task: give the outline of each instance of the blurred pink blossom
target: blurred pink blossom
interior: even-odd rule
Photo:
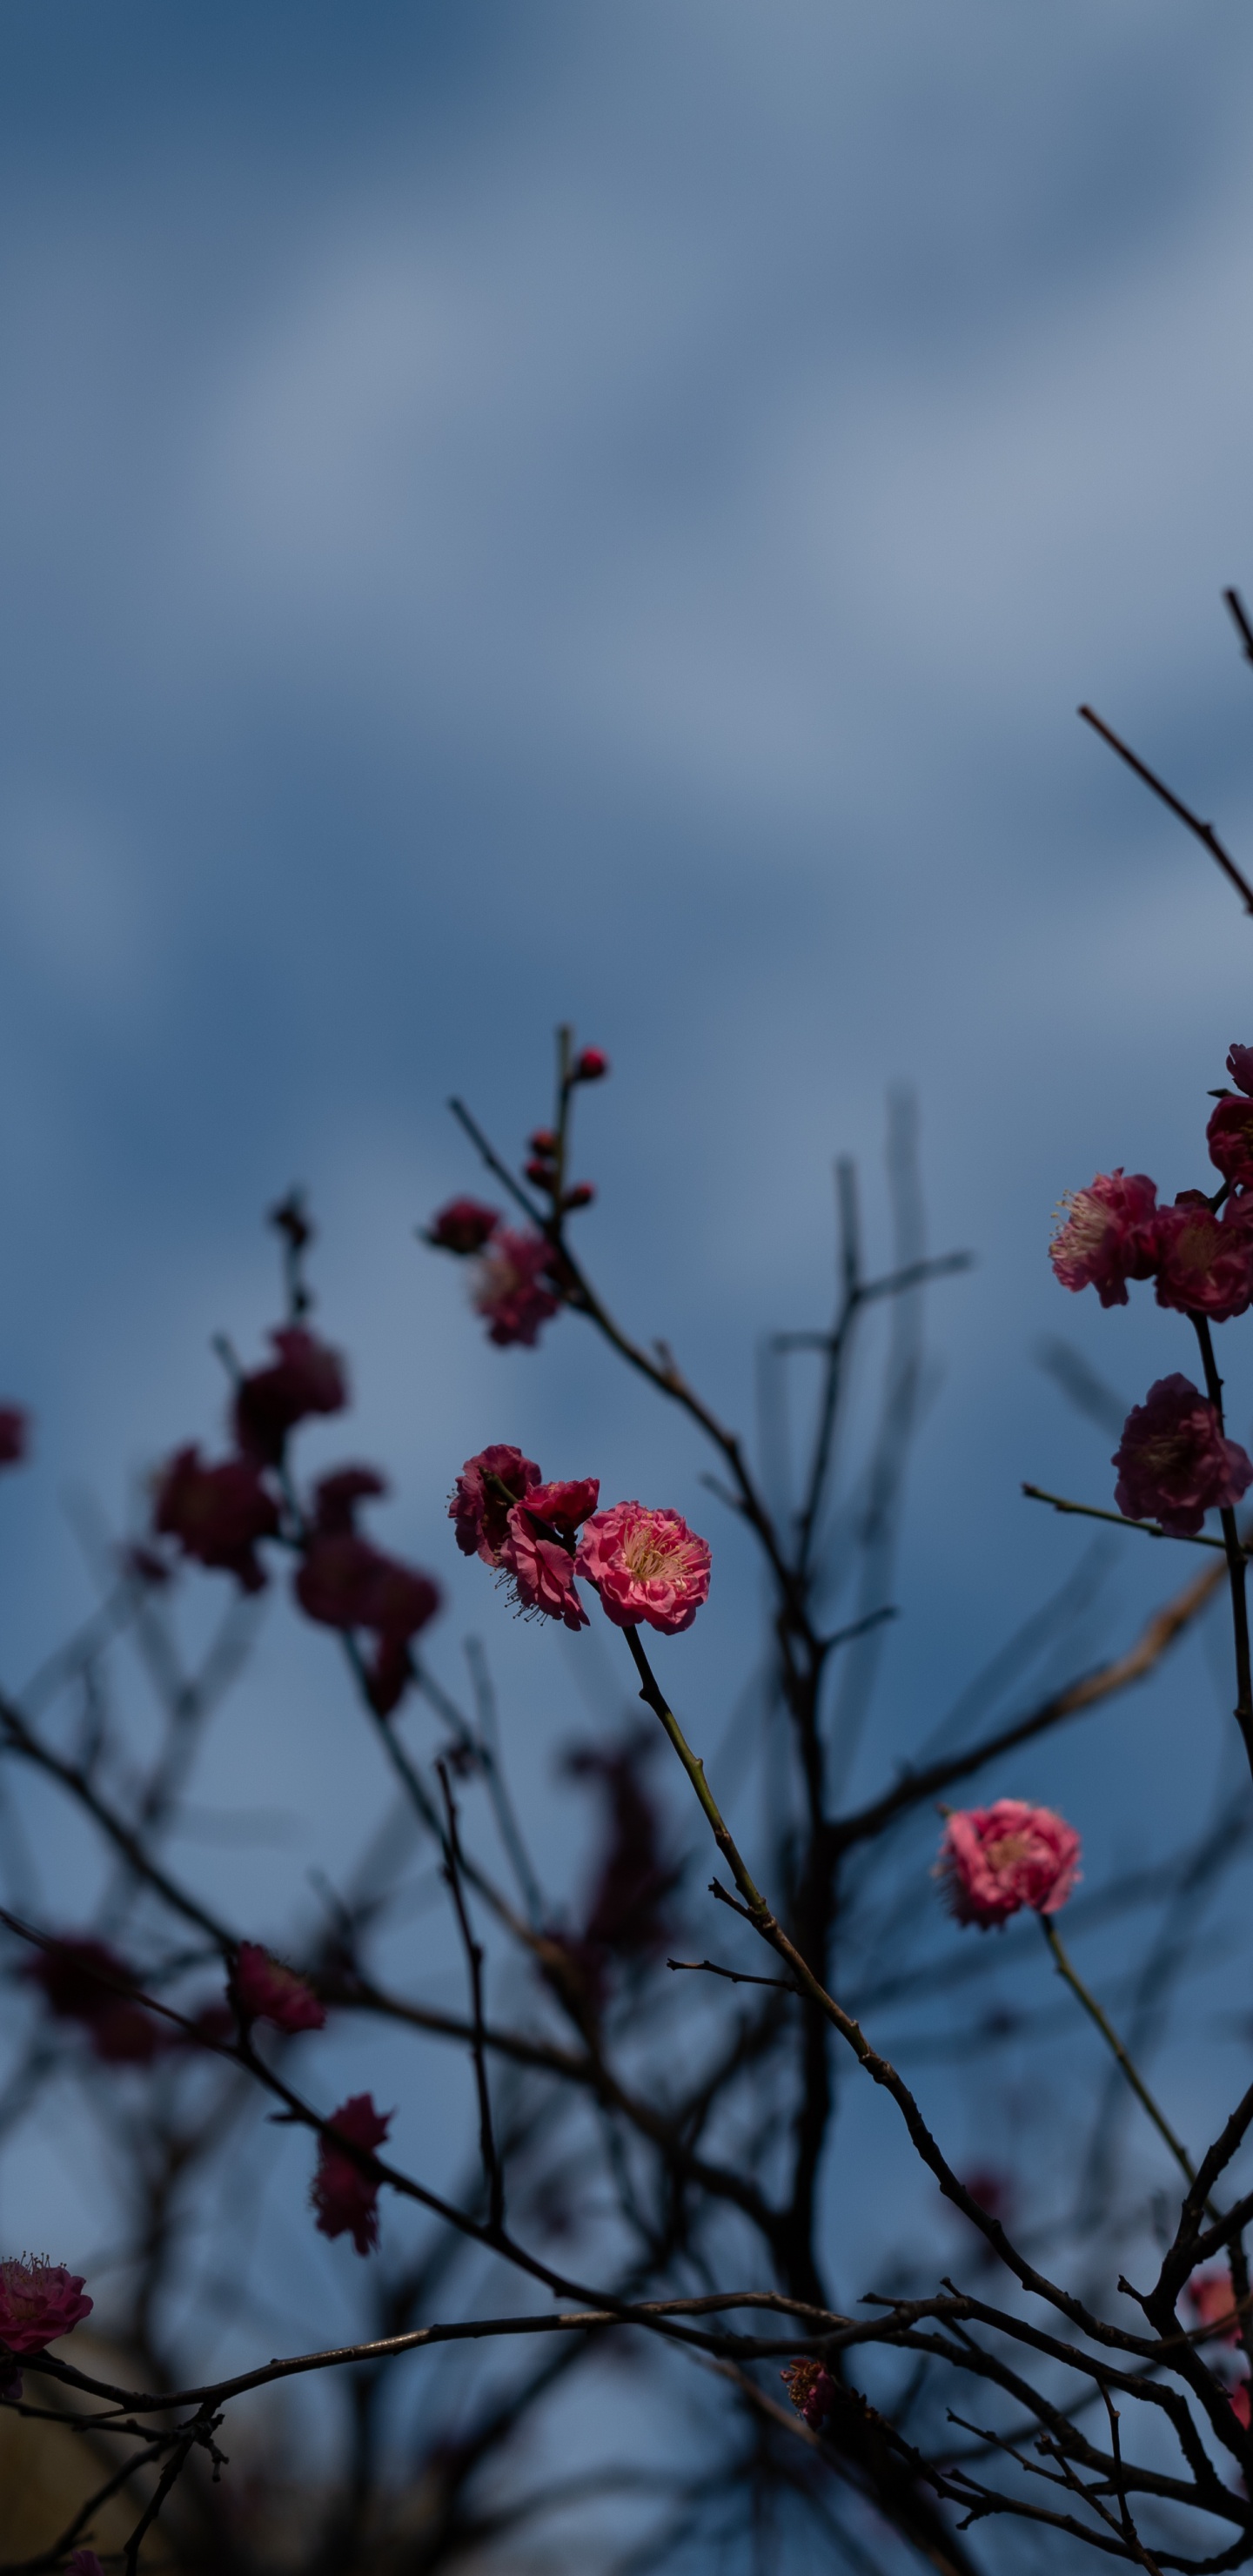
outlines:
[[[1180,1193],[1172,1206],[1159,1211],[1153,1231],[1157,1248],[1157,1302],[1167,1308],[1201,1314],[1215,1321],[1228,1320],[1245,1312],[1253,1300],[1253,1198],[1241,1193],[1230,1198],[1219,1216],[1214,1213],[1201,1192]]]
[[[310,2193],[318,2230],[332,2239],[349,2231],[358,2254],[364,2256],[378,2244],[377,2202],[380,2179],[341,2153],[328,2135],[320,2138],[318,2164]],[[332,2115],[331,2127],[343,2138],[362,2149],[371,2150],[385,2140],[392,2115],[379,2115],[369,2093],[349,2098]]]
[[[238,1947],[230,1986],[241,2015],[245,2020],[263,2019],[287,2034],[323,2027],[326,2019],[325,2007],[304,1979],[257,1944],[241,1941]]]
[[[71,2330],[93,2309],[93,2300],[83,2296],[84,2277],[73,2275],[63,2266],[49,2264],[43,2257],[0,2260],[0,2342],[14,2355],[38,2352]]]
[[[560,1300],[546,1282],[553,1256],[550,1245],[541,1234],[526,1234],[501,1225],[481,1257],[473,1293],[475,1308],[488,1322],[490,1340],[499,1345],[534,1346],[541,1326],[558,1312]]]
[[[15,1405],[0,1405],[0,1469],[23,1463],[28,1455],[29,1439],[29,1417],[25,1410]]]
[[[288,1433],[309,1416],[333,1414],[344,1408],[349,1396],[342,1356],[300,1325],[273,1330],[269,1337],[279,1356],[275,1362],[240,1379],[233,1408],[235,1435],[241,1452],[265,1464],[281,1463]]]
[[[428,1243],[462,1257],[482,1252],[500,1223],[498,1211],[466,1195],[447,1203],[432,1220],[424,1238]]]
[[[257,1541],[279,1533],[278,1505],[261,1480],[260,1469],[254,1460],[234,1456],[212,1467],[202,1464],[197,1445],[189,1444],[176,1453],[160,1476],[155,1499],[154,1525],[158,1533],[173,1538],[186,1556],[207,1568],[232,1572],[245,1592],[255,1593],[265,1586],[268,1577],[256,1554]]]
[[[936,1872],[944,1881],[952,1912],[960,1923],[1000,1927],[1024,1906],[1046,1916],[1057,1911],[1069,1898],[1078,1877],[1079,1834],[1053,1811],[1013,1799],[1001,1799],[987,1809],[955,1812],[947,1821]]]

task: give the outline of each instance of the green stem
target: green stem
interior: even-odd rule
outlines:
[[[1078,1976],[1063,1946],[1054,1924],[1046,1915],[1039,1918],[1058,1973],[1068,1985],[1099,2031],[1129,2084],[1177,2162],[1190,2185],[1196,2182],[1196,2170],[1190,2157],[1146,2087],[1135,2065],[1102,2009]],[[1212,2202],[1206,2200],[1206,2213],[1216,2222],[1219,2215]]]
[[[627,1626],[623,1632],[641,1683],[641,1696],[658,1718],[692,1784],[715,1839],[749,1911],[758,1925],[773,1921],[770,1909],[744,1864],[707,1781],[703,1761],[692,1751],[654,1676],[636,1626]]]

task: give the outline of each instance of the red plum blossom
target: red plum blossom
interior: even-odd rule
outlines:
[[[953,1914],[960,1923],[999,1927],[1025,1906],[1045,1916],[1058,1911],[1070,1896],[1078,1876],[1079,1834],[1053,1811],[1013,1799],[1001,1799],[989,1808],[956,1812],[948,1818],[937,1865]]]
[[[0,2344],[16,2355],[36,2353],[71,2330],[92,2311],[93,2301],[83,2295],[84,2277],[71,2274],[64,2266],[50,2264],[45,2258],[22,2257],[0,2261]]]
[[[154,1525],[159,1534],[173,1538],[187,1557],[209,1569],[231,1572],[249,1594],[262,1590],[268,1578],[256,1555],[257,1542],[279,1532],[278,1504],[262,1483],[260,1469],[253,1460],[234,1456],[214,1466],[205,1466],[194,1443],[178,1450],[161,1475],[156,1494]]]
[[[1061,1285],[1076,1292],[1090,1284],[1096,1286],[1103,1307],[1127,1303],[1127,1280],[1151,1277],[1156,1259],[1153,1223],[1156,1206],[1156,1184],[1144,1174],[1126,1174],[1120,1166],[1110,1173],[1097,1175],[1089,1187],[1067,1194],[1061,1203],[1066,1215],[1052,1238],[1051,1263]]]
[[[1253,1200],[1244,1194],[1231,1197],[1220,1215],[1215,1214],[1202,1192],[1182,1192],[1171,1207],[1159,1211],[1153,1231],[1157,1248],[1157,1300],[1163,1307],[1203,1315],[1214,1321],[1226,1321],[1245,1312],[1253,1300]]]
[[[590,1624],[574,1586],[573,1541],[580,1525],[594,1509],[600,1492],[598,1479],[535,1486],[508,1514],[508,1530],[498,1560],[511,1577],[515,1597],[522,1609],[561,1619],[573,1631]]]
[[[1217,1409],[1178,1371],[1151,1386],[1144,1404],[1131,1409],[1112,1462],[1120,1470],[1114,1496],[1120,1511],[1130,1519],[1155,1520],[1172,1535],[1191,1536],[1200,1531],[1207,1509],[1234,1505],[1253,1481],[1253,1463],[1238,1443],[1225,1437]]]
[[[458,1476],[447,1508],[454,1523],[457,1546],[465,1556],[477,1554],[488,1566],[499,1566],[502,1548],[509,1534],[510,1509],[542,1481],[540,1467],[514,1447],[498,1443],[467,1460]]]
[[[378,2176],[343,2154],[329,2135],[321,2136],[318,2163],[310,2194],[318,2230],[332,2239],[349,2231],[358,2254],[364,2256],[378,2244]],[[344,2139],[362,2150],[372,2150],[385,2140],[392,2115],[379,2114],[369,2093],[349,2098],[333,2113],[330,2127]]]
[[[812,2358],[803,2358],[791,2363],[780,2374],[794,2408],[812,2430],[820,2431],[829,2415],[837,2393],[835,2383],[823,2365]]]
[[[148,2064],[168,2042],[165,2032],[127,1988],[133,1984],[133,1972],[126,1962],[105,1943],[90,1935],[61,1939],[39,1953],[25,1972],[42,1990],[49,2009],[59,2019],[75,2021],[87,2030],[94,2053],[106,2064]]]
[[[1234,2345],[1240,2341],[1240,2326],[1235,2311],[1233,2290],[1229,2271],[1224,2268],[1195,2274],[1187,2286],[1185,2296],[1199,2326],[1209,2329],[1223,2329],[1223,2340]]]
[[[595,1081],[606,1077],[610,1070],[609,1059],[603,1051],[594,1047],[587,1047],[582,1050],[576,1059],[572,1069],[570,1079],[576,1082]]]
[[[423,1573],[384,1553],[354,1528],[356,1502],[386,1490],[385,1481],[372,1470],[356,1467],[339,1470],[322,1480],[315,1492],[314,1524],[293,1584],[296,1597],[308,1617],[320,1624],[344,1631],[366,1630],[376,1638],[375,1660],[365,1670],[366,1689],[377,1714],[388,1715],[397,1706],[412,1675],[408,1646],[440,1608],[440,1588]]]
[[[560,1301],[547,1283],[552,1257],[551,1247],[541,1234],[527,1234],[501,1225],[481,1257],[472,1299],[477,1311],[487,1320],[490,1339],[499,1346],[534,1346],[541,1326],[557,1313]]]
[[[29,1436],[29,1417],[23,1409],[15,1405],[3,1404],[0,1408],[0,1469],[23,1463],[28,1454]]]
[[[303,1420],[313,1415],[331,1415],[343,1409],[349,1397],[343,1358],[301,1325],[274,1330],[269,1337],[279,1357],[272,1365],[242,1377],[234,1401],[234,1431],[241,1452],[263,1463],[277,1465],[282,1461],[288,1433]]]
[[[480,1253],[491,1239],[500,1221],[498,1211],[466,1195],[450,1201],[434,1217],[424,1239],[430,1244],[462,1257]]]
[[[1253,1048],[1232,1044],[1226,1059],[1226,1068],[1237,1087],[1247,1095],[1253,1096]]]
[[[1243,1188],[1253,1181],[1253,1099],[1242,1095],[1231,1094],[1220,1100],[1210,1118],[1206,1132],[1210,1158],[1227,1181]]]
[[[326,2018],[325,2007],[303,1978],[256,1943],[239,1943],[230,1987],[242,2019],[249,2021],[260,2019],[289,2034],[324,2026]]]
[[[635,1501],[626,1501],[592,1516],[586,1524],[575,1561],[575,1571],[597,1587],[605,1613],[620,1628],[645,1623],[666,1634],[688,1629],[708,1595],[711,1558],[709,1547],[673,1509],[650,1509]]]

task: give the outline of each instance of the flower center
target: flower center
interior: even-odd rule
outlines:
[[[1029,1839],[1020,1832],[1009,1832],[984,1847],[984,1856],[992,1870],[998,1874],[1009,1870],[1029,1856],[1031,1847]]]

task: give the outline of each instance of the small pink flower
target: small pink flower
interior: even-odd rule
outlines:
[[[0,1469],[20,1464],[27,1458],[29,1444],[29,1417],[21,1407],[0,1404]]]
[[[324,2135],[320,2139],[318,2165],[310,2193],[318,2230],[332,2239],[350,2231],[357,2253],[364,2256],[378,2243],[377,2201],[381,2177],[341,2154],[332,2137]],[[392,2115],[379,2115],[369,2093],[350,2098],[333,2113],[330,2127],[349,2143],[370,2151],[385,2140]]]
[[[148,2065],[169,2041],[165,2030],[127,1989],[134,1981],[134,1973],[122,1956],[91,1935],[62,1939],[37,1954],[26,1973],[43,1991],[49,2010],[59,2019],[75,2021],[87,2030],[94,2053],[106,2064]]]
[[[1068,1900],[1078,1877],[1079,1834],[1053,1811],[1014,1799],[1002,1799],[986,1810],[959,1811],[948,1817],[936,1873],[944,1880],[951,1909],[959,1923],[998,1927],[1025,1906],[1044,1916],[1056,1912]]]
[[[1235,2313],[1233,2291],[1229,2272],[1223,2268],[1212,2272],[1195,2274],[1187,2286],[1185,2295],[1199,2325],[1212,2330],[1224,2326],[1223,2341],[1234,2345],[1240,2342],[1240,2325]]]
[[[234,1401],[234,1431],[241,1452],[267,1465],[281,1463],[288,1434],[306,1417],[337,1413],[349,1401],[343,1358],[301,1325],[271,1331],[270,1339],[279,1356],[272,1365],[242,1377]]]
[[[508,1536],[508,1523],[511,1507],[542,1482],[540,1467],[513,1447],[497,1443],[466,1461],[456,1483],[447,1509],[454,1522],[457,1546],[464,1555],[477,1555],[491,1567],[500,1565],[502,1548]]]
[[[287,2034],[323,2027],[326,2020],[325,2007],[302,1977],[266,1952],[260,1945],[244,1941],[239,1944],[230,1987],[243,2020],[263,2019]]]
[[[598,1479],[535,1486],[508,1513],[508,1533],[500,1549],[499,1562],[511,1577],[515,1596],[522,1608],[562,1620],[572,1632],[590,1624],[574,1586],[573,1539],[580,1525],[594,1509],[599,1493]]]
[[[1066,1195],[1061,1206],[1068,1212],[1052,1238],[1051,1262],[1060,1284],[1075,1293],[1089,1284],[1096,1285],[1102,1306],[1127,1303],[1127,1280],[1151,1277],[1156,1262],[1152,1225],[1156,1204],[1156,1184],[1143,1174],[1126,1175],[1120,1166],[1109,1174],[1096,1176],[1089,1187]]]
[[[820,2431],[830,2412],[836,2396],[836,2386],[825,2367],[815,2359],[805,2358],[788,2365],[780,2374],[794,2408],[812,2430]]]
[[[625,1501],[588,1519],[575,1561],[575,1571],[597,1587],[606,1613],[613,1623],[626,1628],[644,1622],[666,1634],[688,1629],[708,1595],[711,1557],[707,1543],[691,1531],[679,1514],[669,1509],[650,1509],[635,1501]]]
[[[445,1249],[461,1258],[482,1252],[499,1224],[499,1211],[464,1195],[448,1202],[433,1219],[424,1239],[432,1246]]]
[[[1231,1197],[1220,1215],[1215,1215],[1201,1192],[1180,1193],[1171,1207],[1159,1211],[1153,1230],[1157,1247],[1157,1302],[1166,1308],[1202,1314],[1215,1321],[1228,1320],[1245,1312],[1253,1300],[1253,1200],[1243,1193]]]
[[[1120,1511],[1133,1520],[1155,1519],[1171,1534],[1190,1537],[1200,1530],[1207,1509],[1234,1505],[1253,1481],[1253,1463],[1240,1445],[1224,1436],[1216,1409],[1185,1376],[1177,1372],[1151,1386],[1144,1405],[1132,1408],[1112,1462],[1120,1470],[1114,1496]]]
[[[472,1299],[476,1309],[488,1322],[490,1340],[499,1345],[534,1346],[541,1326],[558,1312],[560,1301],[547,1282],[552,1258],[551,1248],[542,1235],[523,1233],[501,1225],[481,1257]]]
[[[93,2300],[83,2296],[84,2277],[72,2275],[65,2267],[48,2263],[44,2257],[0,2260],[0,2343],[16,2356],[38,2352],[71,2330],[93,2309]]]
[[[174,1455],[158,1480],[153,1524],[159,1534],[174,1538],[186,1556],[207,1568],[232,1572],[245,1592],[255,1593],[266,1585],[266,1574],[255,1553],[258,1541],[279,1533],[278,1506],[263,1484],[256,1461],[234,1456],[213,1467],[202,1464],[197,1446],[189,1444]]]

